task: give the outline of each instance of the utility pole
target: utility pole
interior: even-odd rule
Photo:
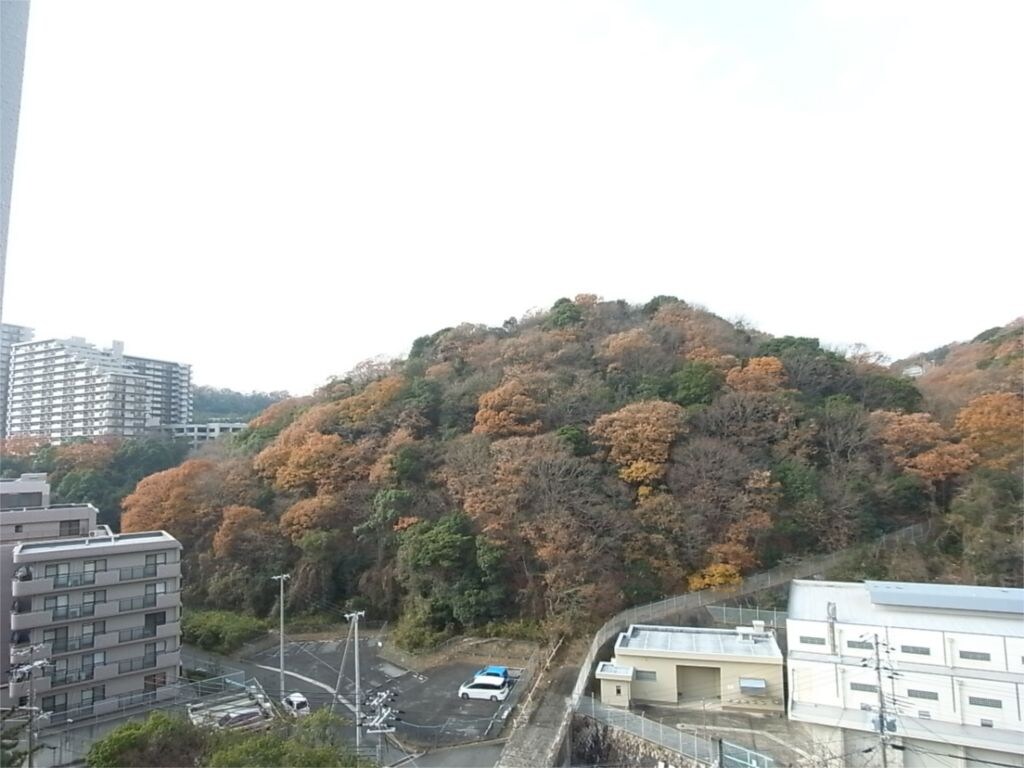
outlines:
[[[280,618],[279,657],[279,680],[280,690],[279,699],[283,698],[285,695],[284,654],[284,583],[290,578],[290,574],[282,574],[270,577],[274,580],[279,582],[280,591],[279,596]]]
[[[355,719],[356,723],[355,738],[356,752],[358,757],[360,747],[361,735],[360,694],[359,638],[358,635],[358,625],[359,619],[365,615],[365,611],[355,611],[345,614],[345,618],[352,622],[354,631],[355,654],[354,658],[355,664]]]
[[[17,671],[28,675],[29,688],[28,715],[28,732],[27,736],[28,744],[27,764],[29,768],[33,768],[34,764],[35,740],[35,696],[34,679],[36,669],[44,669],[50,662],[46,659],[36,660],[35,655],[44,645],[37,644],[25,649],[16,650],[13,655],[22,655],[27,651],[29,658],[29,663],[18,667]]]
[[[874,640],[875,666],[879,699],[879,729],[880,747],[882,763],[883,768],[888,768],[887,743],[887,731],[886,733],[887,722],[885,696],[882,679],[882,671],[879,647],[879,637],[876,632]]]
[[[335,706],[340,694],[344,667],[347,660],[349,645],[352,635],[353,624],[350,624],[341,662],[339,666],[337,680],[334,695],[332,698],[330,711],[332,715],[334,714]]]

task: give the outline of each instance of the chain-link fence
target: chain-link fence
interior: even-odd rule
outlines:
[[[709,605],[705,607],[716,623],[733,626],[750,626],[753,621],[764,621],[767,627],[780,628],[784,627],[788,612],[774,609],[751,608],[731,606]]]

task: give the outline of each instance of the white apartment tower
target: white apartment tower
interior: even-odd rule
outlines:
[[[970,768],[984,764],[1024,767],[1024,590],[956,585],[889,582],[795,581],[791,585],[787,622],[789,718],[822,727],[822,739],[833,743],[821,753],[841,756],[844,766],[882,765],[883,732],[887,764],[904,768]]]
[[[114,534],[103,526],[84,537],[25,542],[14,547],[13,556],[10,660],[12,673],[8,692],[15,707],[36,707],[51,725],[116,712],[172,696],[180,664],[180,543],[164,531]]]
[[[9,435],[34,435],[54,441],[110,435],[133,437],[145,434],[147,427],[188,421],[192,413],[190,366],[182,364],[123,355],[123,343],[115,341],[110,349],[99,349],[78,337],[25,342],[13,345],[8,399],[7,430]]]
[[[11,357],[14,344],[30,341],[34,335],[31,328],[10,324],[0,324],[0,437],[6,436],[8,391],[10,372]]]

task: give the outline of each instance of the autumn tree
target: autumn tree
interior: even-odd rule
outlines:
[[[1019,467],[1024,451],[1024,397],[1014,393],[994,393],[978,397],[970,401],[959,413],[956,419],[956,429],[963,435],[968,446],[980,456],[983,465],[1003,469]]]
[[[473,432],[497,437],[536,434],[542,431],[543,425],[541,418],[543,408],[537,397],[536,389],[531,387],[520,377],[508,378],[495,389],[481,395]]]
[[[889,457],[900,469],[920,477],[932,485],[937,503],[942,509],[948,505],[952,481],[969,470],[977,461],[978,455],[966,444],[953,442],[946,430],[927,413],[904,414],[896,412],[877,411],[871,414],[873,426]]]
[[[595,443],[608,449],[608,459],[619,468],[619,476],[627,482],[640,485],[649,485],[658,481],[663,477],[671,447],[684,428],[683,411],[677,404],[653,400],[628,405],[613,413],[600,417],[589,432]]]
[[[787,380],[785,370],[781,361],[774,357],[756,357],[750,359],[744,366],[734,368],[727,373],[726,383],[732,390],[747,392],[774,392],[784,388]]]

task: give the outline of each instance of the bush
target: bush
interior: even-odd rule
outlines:
[[[241,647],[244,643],[265,633],[268,628],[268,622],[251,616],[225,611],[198,611],[185,614],[182,621],[182,641],[194,645],[204,650],[222,654],[229,654]]]

